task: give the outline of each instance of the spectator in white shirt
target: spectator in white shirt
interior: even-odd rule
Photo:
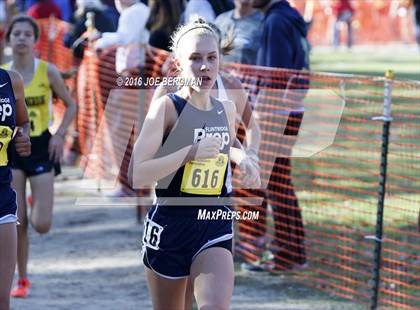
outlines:
[[[145,26],[149,16],[150,10],[146,5],[136,0],[115,0],[116,7],[120,14],[117,31],[113,32],[103,33],[101,38],[97,40],[94,46],[97,49],[102,49],[114,45],[125,45],[136,44],[136,48],[130,47],[120,47],[117,49],[116,60],[116,71],[120,73],[126,70],[131,66],[136,66],[144,64],[144,48],[142,53],[138,47],[143,44],[147,44],[149,37],[149,32]],[[133,54],[134,54],[138,57],[141,59],[133,59]]]
[[[210,3],[206,0],[189,0],[186,6],[184,13],[183,19],[184,23],[188,23],[191,19],[197,15],[203,18],[208,22],[214,22],[216,15]]]

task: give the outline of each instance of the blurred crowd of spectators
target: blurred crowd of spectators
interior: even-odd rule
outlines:
[[[215,23],[221,30],[224,37],[229,36],[233,39],[235,47],[226,60],[249,64],[253,63],[256,53],[255,49],[259,34],[259,26],[262,20],[262,14],[254,10],[252,14],[248,14],[251,0],[114,0],[0,0],[0,39],[11,16],[20,13],[24,13],[37,19],[46,18],[53,16],[72,25],[71,31],[65,36],[65,45],[74,49],[75,57],[83,57],[83,46],[84,40],[82,36],[86,30],[86,21],[88,13],[94,13],[94,19],[95,27],[102,36],[97,44],[98,49],[114,44],[147,43],[153,46],[164,49],[169,50],[170,35],[178,24],[190,19],[194,15],[203,16],[207,21]],[[353,27],[356,13],[355,0],[320,0],[319,2],[324,8],[325,17],[330,20],[332,45],[337,48],[341,41],[340,34],[344,27],[347,31],[346,40],[348,49],[352,47],[354,40]],[[389,18],[412,16],[417,43],[420,47],[420,0],[389,0]],[[290,0],[289,3],[299,6],[309,30],[313,20],[314,0]],[[4,43],[1,38],[0,51],[0,61]],[[243,7],[234,11],[235,5]]]

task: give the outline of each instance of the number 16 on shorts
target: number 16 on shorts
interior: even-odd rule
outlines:
[[[160,236],[163,230],[163,227],[158,224],[147,218],[146,218],[144,226],[143,243],[146,246],[155,250],[159,250]]]

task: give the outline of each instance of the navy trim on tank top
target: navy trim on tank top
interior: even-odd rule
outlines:
[[[211,98],[213,105],[212,109],[208,110],[201,110],[190,104],[183,98],[176,94],[172,93],[168,93],[167,96],[170,98],[174,105],[178,115],[177,119],[179,120],[183,111],[188,103],[188,108],[192,108],[187,113],[190,111],[196,112],[200,114],[208,115],[210,121],[212,118],[212,114],[214,114],[214,120],[220,120],[218,111],[223,108],[224,113],[224,118],[226,119],[219,121],[221,122],[220,126],[226,126],[229,131],[229,126],[225,110],[223,104],[213,98]],[[170,197],[200,197],[200,195],[189,194],[180,191],[180,181],[182,177],[184,169],[184,166],[182,166],[175,172],[174,172],[172,181],[170,183],[168,188],[159,188],[159,183],[166,178],[161,179],[163,180],[158,181],[158,185],[155,189],[159,205],[159,198]],[[226,179],[227,173],[225,173],[224,183],[221,195],[209,195],[209,197],[225,197],[227,194],[226,183]],[[162,144],[163,145],[171,132],[163,137]],[[170,132],[177,130],[178,125],[172,128]],[[180,126],[184,126],[184,124]]]

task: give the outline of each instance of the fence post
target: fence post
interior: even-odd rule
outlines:
[[[372,283],[373,281],[370,309],[373,310],[377,309],[380,285],[380,271],[383,228],[383,222],[384,204],[386,188],[387,164],[387,160],[389,139],[390,127],[392,119],[391,114],[392,92],[392,82],[394,78],[393,70],[387,70],[385,74],[384,91],[384,109],[383,116],[372,118],[375,120],[379,120],[383,121],[382,141],[381,152],[381,158],[380,173],[378,193],[377,215],[376,230],[376,235],[372,238],[375,242],[374,261],[372,276]]]

